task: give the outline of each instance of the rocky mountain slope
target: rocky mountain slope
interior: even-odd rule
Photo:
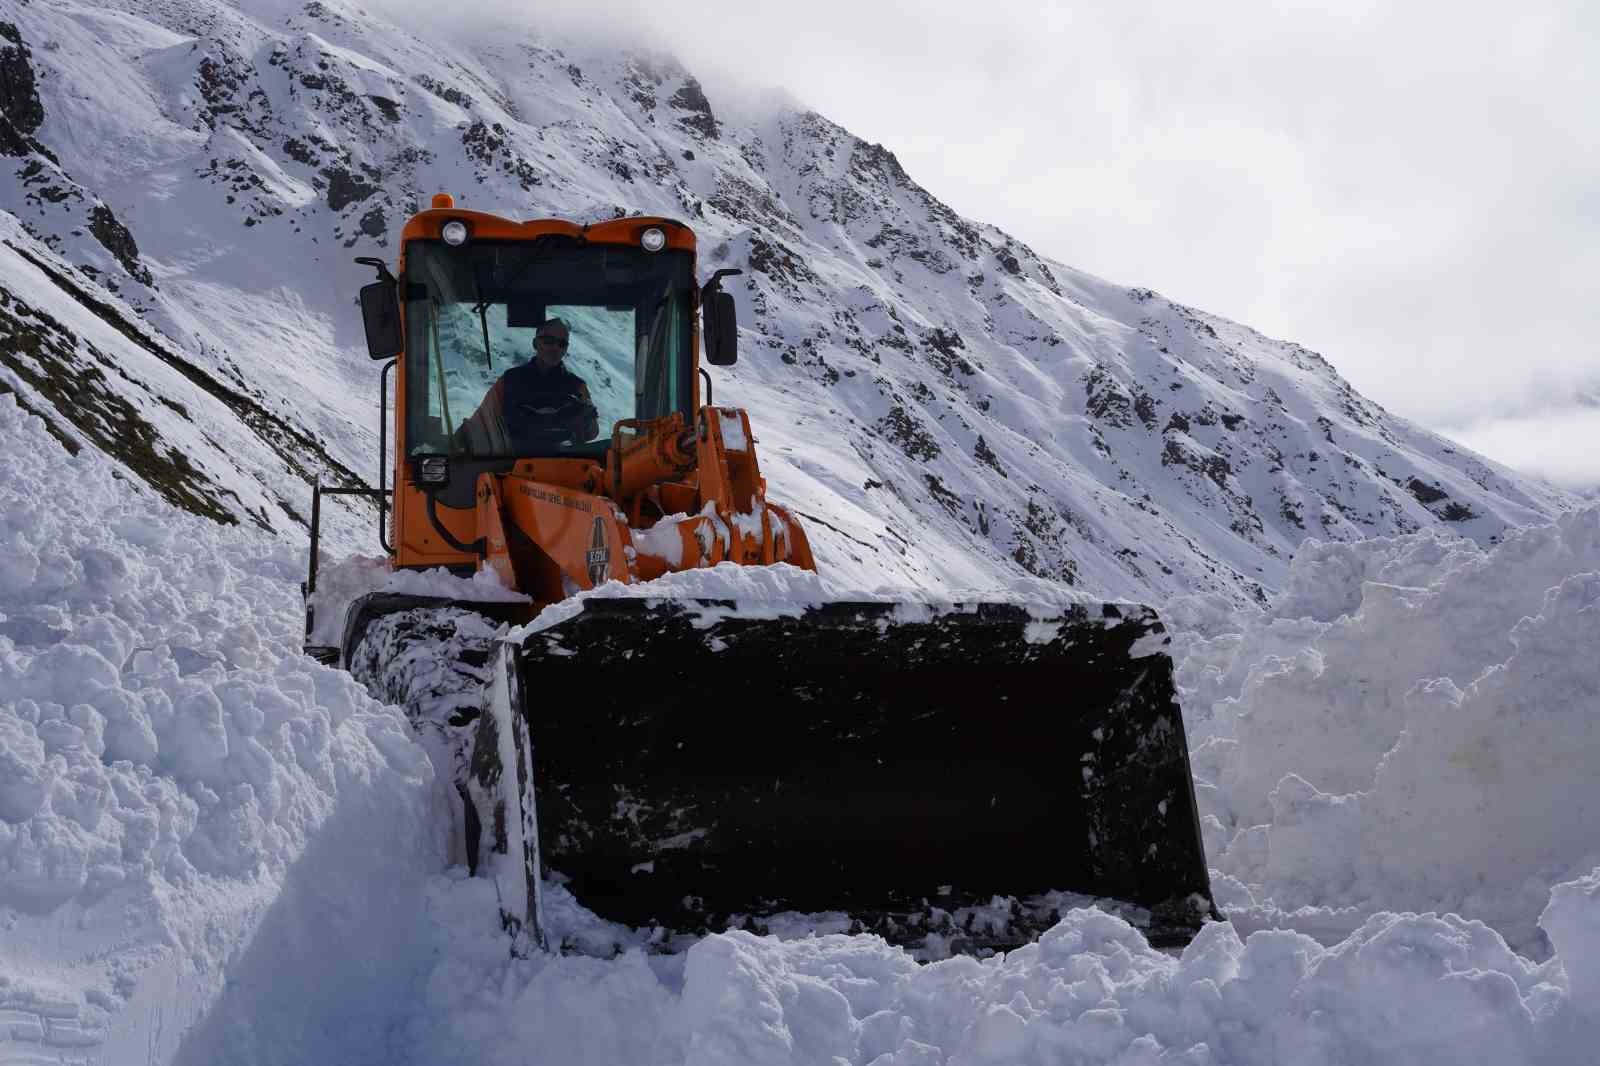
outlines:
[[[168,499],[220,521],[246,521],[299,537],[313,478],[376,476],[377,374],[362,351],[353,294],[366,275],[352,256],[396,253],[393,237],[406,215],[442,189],[466,206],[520,217],[661,214],[685,219],[700,233],[703,269],[737,266],[743,354],[738,367],[715,372],[717,400],[750,407],[772,493],[804,514],[822,563],[857,583],[992,587],[1036,577],[1158,602],[1181,592],[1217,592],[1240,604],[1278,588],[1302,539],[1351,540],[1444,526],[1483,544],[1569,506],[1571,500],[1389,414],[1358,394],[1317,354],[1138,289],[1111,284],[1042,257],[1008,234],[954,214],[907,175],[890,152],[782,99],[709,99],[695,77],[667,56],[605,53],[528,33],[423,30],[388,24],[351,3],[199,0],[32,1],[15,6],[0,33],[0,387],[46,418],[65,447],[101,447]],[[334,516],[339,549],[374,551],[370,511]]]

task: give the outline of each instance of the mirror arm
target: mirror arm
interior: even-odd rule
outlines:
[[[744,273],[742,269],[725,268],[715,271],[709,280],[702,286],[700,294],[702,307],[708,302],[712,293],[719,290],[721,286],[721,280],[725,277],[741,275]]]
[[[355,257],[354,262],[358,264],[372,267],[377,271],[377,280],[392,282],[396,280],[390,272],[383,260],[373,257]]]

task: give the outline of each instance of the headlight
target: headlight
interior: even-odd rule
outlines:
[[[660,228],[652,227],[645,230],[641,236],[641,245],[648,252],[658,252],[666,246],[666,238],[664,233]]]
[[[447,456],[433,455],[425,455],[414,458],[414,477],[416,482],[424,484],[446,484],[449,480],[449,462]]]
[[[444,242],[451,246],[461,246],[467,241],[469,234],[469,229],[466,223],[460,220],[452,220],[445,223],[440,231]]]

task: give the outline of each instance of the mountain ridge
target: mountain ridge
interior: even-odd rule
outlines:
[[[1318,354],[1138,288],[1117,286],[1046,258],[999,229],[963,218],[917,184],[892,154],[811,111],[741,100],[722,108],[678,61],[659,54],[614,54],[530,35],[426,39],[336,3],[250,5],[250,14],[218,0],[129,0],[109,5],[24,5],[0,45],[0,66],[23,105],[12,137],[0,130],[0,207],[21,220],[0,292],[25,262],[44,263],[144,322],[197,371],[295,430],[292,463],[266,435],[241,451],[176,436],[168,454],[187,456],[226,488],[243,461],[273,529],[301,522],[308,476],[348,479],[373,466],[377,380],[361,349],[352,297],[364,274],[348,260],[357,253],[394,255],[393,229],[434,190],[452,191],[461,205],[521,217],[599,218],[638,212],[683,217],[700,233],[702,269],[736,266],[744,351],[738,368],[715,372],[717,398],[749,406],[773,493],[806,516],[822,562],[855,582],[977,587],[1045,578],[1108,595],[1157,600],[1188,592],[1218,592],[1236,602],[1266,600],[1302,539],[1350,540],[1439,527],[1484,543],[1571,506],[1571,497],[1467,452],[1364,399]],[[373,550],[370,512],[331,515],[339,548]],[[61,407],[17,366],[1,367],[0,380],[38,409]]]

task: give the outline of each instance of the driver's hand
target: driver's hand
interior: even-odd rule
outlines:
[[[598,433],[598,410],[592,403],[580,403],[574,411],[569,424],[575,437],[578,442],[584,442],[592,439]]]

